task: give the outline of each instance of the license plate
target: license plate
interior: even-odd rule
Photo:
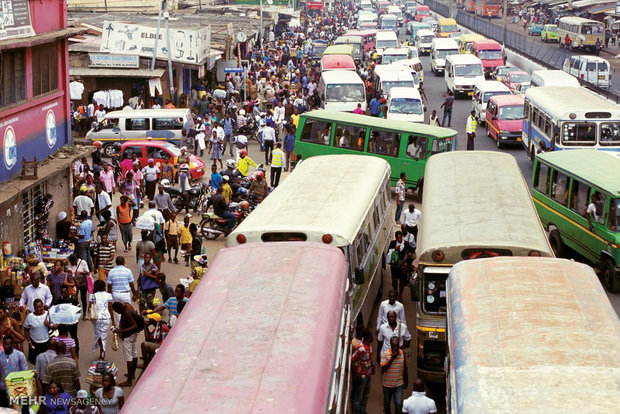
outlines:
[[[520,138],[519,136],[517,139],[517,142],[521,142],[522,140],[521,136]]]
[[[438,333],[436,332],[431,332],[433,331],[429,332],[429,338],[432,339],[438,339]]]
[[[468,92],[468,94],[467,92],[468,96],[472,96],[473,92]]]
[[[606,79],[605,78],[605,76],[603,75],[599,75],[598,78],[602,80]]]

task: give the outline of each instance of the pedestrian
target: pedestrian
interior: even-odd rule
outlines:
[[[597,38],[595,45],[596,56],[599,56],[602,48],[602,43],[600,39],[601,38]]]
[[[94,401],[90,400],[88,391],[84,390],[79,390],[77,393],[77,399],[69,408],[68,414],[102,414],[98,407],[94,405]],[[50,411],[45,411],[48,413]]]
[[[404,242],[402,233],[400,230],[395,232],[395,239],[390,242],[388,249],[388,255],[387,259],[390,266],[392,283],[392,289],[399,292],[398,299],[402,304],[402,293],[407,282],[407,281],[401,271],[401,263],[405,256],[406,252],[406,243]]]
[[[124,391],[118,386],[116,386],[116,382],[113,374],[109,372],[104,372],[101,379],[102,387],[95,391],[95,395],[99,402],[99,409],[102,414],[119,414],[124,404]]]
[[[37,298],[34,302],[35,311],[27,314],[23,325],[25,338],[29,346],[28,353],[28,360],[31,364],[35,364],[37,356],[47,350],[47,344],[50,339],[49,330],[52,326],[49,320],[48,311],[44,309],[42,300]]]
[[[281,148],[282,144],[278,142],[275,149],[272,153],[272,163],[270,169],[271,169],[270,174],[270,180],[272,188],[276,188],[279,184],[281,174],[283,166],[284,157],[284,153]]]
[[[38,355],[36,359],[35,366],[35,371],[39,379],[42,379],[42,377],[48,364],[56,357],[56,341],[52,338],[46,342],[46,351]]]
[[[125,258],[122,256],[118,256],[115,261],[116,265],[109,273],[107,282],[108,290],[112,295],[114,302],[130,303],[136,300],[137,296],[132,272],[129,268],[125,267]],[[117,323],[120,319],[120,315],[116,315]]]
[[[466,125],[467,143],[467,150],[474,150],[474,143],[475,135],[477,124],[477,120],[475,116],[475,111],[471,110],[470,114],[467,119]]]
[[[108,292],[106,292],[106,283],[102,280],[98,280],[94,282],[93,293],[90,295],[88,309],[88,313],[90,313],[90,308],[94,306],[96,314],[96,319],[91,320],[94,332],[94,343],[92,349],[92,353],[99,349],[99,360],[105,360],[105,356],[107,339],[107,335],[111,325],[112,307],[113,300],[112,295]]]
[[[178,229],[179,240],[181,248],[182,253],[185,259],[185,266],[189,268],[189,252],[191,248],[192,237],[189,229],[190,225],[190,219],[191,215],[187,213],[184,218],[183,223]]]
[[[404,206],[405,198],[405,187],[406,173],[401,171],[400,177],[396,185],[395,190],[396,202],[397,206],[395,216],[395,224],[400,227],[401,223],[400,220],[402,211]]]
[[[174,290],[171,285],[166,283],[166,275],[163,273],[159,273],[158,281],[159,289],[160,292],[162,296],[162,300],[164,303],[170,298],[174,296]]]
[[[388,293],[388,299],[381,302],[378,313],[377,320],[376,331],[378,335],[380,328],[384,323],[388,322],[387,318],[387,314],[391,311],[396,312],[398,322],[406,323],[405,316],[404,307],[402,303],[397,300],[397,291],[393,289]]]
[[[283,129],[285,118],[285,109],[282,105],[281,100],[274,109],[274,115],[273,117],[275,125],[275,128],[277,132],[277,138],[282,140],[283,133]]]
[[[410,203],[407,210],[404,211],[403,219],[403,223],[406,227],[408,232],[412,234],[417,242],[418,230],[418,225],[421,220],[421,212],[416,208],[414,203]]]
[[[381,104],[380,98],[379,100],[376,95],[371,100],[369,106],[370,104],[370,110],[371,116],[378,117],[379,117]]]
[[[87,305],[88,278],[91,274],[88,268],[86,261],[73,254],[69,255],[69,263],[67,267],[67,278],[64,284],[68,287],[75,286],[75,290],[76,295],[79,294],[82,301],[83,317],[85,317]]]
[[[95,268],[97,268],[99,280],[101,280],[105,283],[109,272],[114,266],[114,261],[116,249],[114,244],[108,240],[108,233],[102,233],[100,243],[96,245],[94,250],[95,262]]]
[[[372,333],[366,328],[361,332],[362,342],[353,350],[351,358],[352,386],[351,399],[352,397],[352,414],[365,414],[367,401],[370,393],[370,383],[371,377],[375,372],[375,364],[372,355]]]
[[[154,165],[154,159],[149,157],[148,161],[148,165],[142,169],[142,173],[144,177],[145,182],[146,194],[149,200],[153,200],[157,186],[158,181],[159,183],[158,175],[162,172],[158,167]]]
[[[30,276],[31,280],[31,284],[25,287],[20,298],[19,304],[22,311],[34,312],[34,300],[39,299],[43,300],[44,309],[48,309],[52,304],[52,295],[48,286],[40,283],[42,276],[40,272],[35,272]]]
[[[226,152],[227,145],[228,145],[229,151],[230,156],[233,156],[233,125],[234,121],[231,118],[229,113],[226,113],[225,118],[221,122],[224,132],[223,145],[222,149],[222,153]]]
[[[140,268],[140,273],[138,281],[140,294],[139,305],[139,309],[141,313],[144,311],[146,299],[149,294],[154,295],[156,290],[158,287],[158,282],[159,269],[156,264],[152,260],[153,255],[149,252],[144,253],[144,260],[142,265]]]
[[[272,152],[274,148],[274,145],[276,141],[276,137],[274,128],[267,123],[263,130],[263,141],[265,149],[265,164],[268,165],[272,162]]]
[[[364,115],[364,111],[361,106],[361,103],[358,103],[356,108],[353,111],[354,114]]]
[[[437,413],[437,408],[435,402],[430,398],[426,396],[424,382],[418,378],[414,382],[412,395],[403,402],[402,413],[409,414],[430,414]]]
[[[164,219],[167,219],[171,213],[175,211],[175,208],[170,196],[169,193],[165,192],[165,187],[161,184],[159,184],[158,189],[158,193],[154,197],[154,201],[157,209],[162,215]]]
[[[122,347],[123,355],[127,365],[127,380],[118,386],[131,386],[135,377],[135,373],[137,366],[138,355],[137,348],[137,341],[139,322],[137,318],[142,318],[136,312],[130,303],[118,302],[115,301],[112,306],[114,312],[121,315],[119,324],[112,320],[114,333],[119,335],[122,341]]]
[[[420,82],[418,88],[418,90],[422,100],[422,102],[428,101],[428,99],[423,88],[423,82]]]
[[[124,250],[126,254],[131,248],[131,244],[133,236],[132,220],[131,213],[132,206],[128,196],[122,195],[120,199],[120,203],[116,209],[121,236],[124,246]]]
[[[385,350],[381,352],[381,359],[380,363],[383,376],[383,402],[385,414],[391,414],[391,405],[393,400],[395,408],[394,414],[401,414],[402,410],[402,403],[403,389],[406,389],[408,384],[406,360],[403,350],[399,348],[399,342],[397,337],[390,338],[390,346]]]
[[[222,141],[218,135],[217,131],[213,131],[211,139],[209,142],[209,149],[208,151],[211,156],[210,157],[213,162],[213,165],[216,165],[217,161],[219,161],[220,166],[223,170],[223,166],[221,158],[222,150]]]
[[[47,385],[48,391],[51,384],[54,383],[62,385],[63,389],[73,397],[75,397],[80,388],[80,373],[78,365],[75,360],[66,356],[66,344],[63,342],[56,342],[56,356],[47,366],[41,378],[41,382]]]
[[[183,302],[187,302],[188,299],[185,296],[185,288],[183,284],[178,284],[175,288],[174,292],[174,296],[169,298],[162,304],[155,308],[153,312],[157,313],[161,313],[162,311],[167,310],[169,315],[170,321],[170,326],[174,325],[174,318],[178,317],[180,311],[178,309],[179,303]]]
[[[445,100],[440,107],[444,109],[443,115],[443,119],[441,125],[442,127],[445,126],[446,118],[448,119],[448,127],[452,126],[451,125],[451,119],[454,100],[453,92],[448,90],[448,94],[445,98]]]
[[[118,223],[116,219],[112,216],[112,210],[104,210],[101,214],[103,220],[98,227],[98,235],[96,239],[97,244],[101,242],[101,235],[105,233],[108,237],[107,236],[108,241],[114,245],[114,248],[116,248],[116,243],[118,239]]]
[[[432,110],[432,112],[429,118],[429,125],[434,126],[441,126],[441,125],[438,119],[437,112],[436,110]]]
[[[294,130],[289,124],[286,129],[287,133],[283,140],[283,144],[286,160],[284,171],[289,171],[290,167],[291,168],[293,153],[294,152],[295,138]]]

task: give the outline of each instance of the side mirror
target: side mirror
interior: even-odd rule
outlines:
[[[493,115],[495,116],[492,116],[492,120],[497,120],[497,116]]]
[[[427,112],[427,108],[425,106],[423,109],[424,112]]]
[[[354,279],[355,284],[360,285],[364,283],[364,271],[363,267],[359,266],[355,268],[355,281]]]

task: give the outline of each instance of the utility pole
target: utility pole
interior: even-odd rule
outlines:
[[[164,5],[166,0],[162,0],[160,3],[159,12],[157,23],[155,42],[154,46],[152,62],[151,63],[151,71],[155,70],[156,56],[157,52],[158,42],[160,31],[162,12],[163,5]]]
[[[263,0],[260,0],[260,33],[259,31],[260,39],[260,47],[262,51],[263,49]]]
[[[504,13],[503,32],[503,39],[502,44],[505,46],[507,31],[508,11],[508,0],[504,0]]]
[[[167,46],[168,70],[169,76],[170,98],[176,105],[176,99],[174,99],[174,87],[172,66],[171,51],[170,33],[169,26],[169,13],[166,9],[163,15],[165,19],[166,36]],[[165,6],[166,0],[163,0],[164,8]]]

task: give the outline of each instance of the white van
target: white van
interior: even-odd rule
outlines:
[[[384,49],[389,48],[398,48],[400,45],[398,39],[396,35],[393,31],[378,31],[376,34],[375,48],[378,56],[382,56]]]
[[[531,79],[531,87],[548,86],[559,86],[580,87],[579,81],[573,76],[561,70],[538,70],[532,72]]]
[[[403,14],[401,8],[397,6],[388,6],[387,11],[387,13],[396,16],[396,17],[400,26],[403,22]]]
[[[401,65],[406,66],[411,70],[411,72],[416,74],[419,82],[424,82],[424,76],[423,67],[420,59],[416,57],[411,57],[413,58],[398,61],[397,64]]]
[[[87,142],[101,141],[104,153],[109,156],[114,151],[112,145],[117,142],[123,142],[127,140],[141,140],[148,139],[169,141],[179,143],[182,136],[180,131],[184,128],[188,130],[194,127],[193,119],[189,108],[179,109],[145,109],[112,111],[106,114],[102,124],[94,126],[86,135]]]
[[[357,73],[353,71],[333,70],[335,71],[322,72],[318,86],[321,100],[321,107],[325,109],[346,112],[351,112],[357,108],[359,102],[363,110],[366,111],[366,102],[365,87],[364,83]]]
[[[433,39],[437,37],[435,33],[428,29],[421,29],[416,32],[414,43],[420,54],[426,53],[430,54],[432,42]]]
[[[405,66],[397,64],[391,65],[376,65],[374,70],[373,87],[374,91],[382,91],[382,96],[387,98],[389,91],[394,87],[408,87],[415,88],[416,84],[415,80],[411,72]]]
[[[381,64],[389,64],[400,61],[408,59],[410,56],[410,52],[408,48],[387,48],[383,50]]]
[[[399,33],[399,24],[397,16],[390,14],[382,14],[380,18],[379,26],[380,30],[386,30],[393,31],[398,37]]]
[[[436,38],[432,40],[431,45],[430,59],[431,63],[431,71],[437,74],[444,71],[445,65],[445,59],[450,55],[459,54],[459,50],[457,42],[453,39],[449,38]]]
[[[580,80],[602,88],[608,88],[610,85],[610,66],[608,61],[597,56],[576,55],[566,58],[563,67],[564,71],[576,77]]]
[[[472,107],[481,123],[486,122],[486,108],[489,100],[492,96],[499,95],[510,95],[511,93],[510,89],[503,83],[495,80],[487,80],[480,82],[475,86],[472,97]]]
[[[424,114],[425,110],[418,89],[409,87],[395,87],[391,88],[387,98],[387,119],[424,123]]]
[[[472,95],[476,84],[485,80],[482,63],[480,59],[470,54],[459,54],[457,55],[451,55],[447,57],[444,75],[447,89],[455,95],[462,94]]]

